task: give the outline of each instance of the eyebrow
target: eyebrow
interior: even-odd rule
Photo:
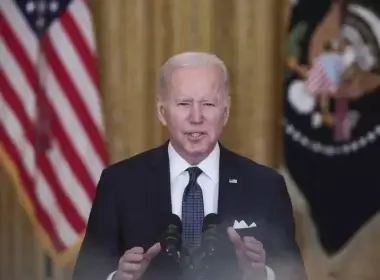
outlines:
[[[188,101],[192,101],[195,99],[191,98],[187,97],[188,98],[176,98],[175,101],[178,102]]]
[[[194,98],[191,98],[187,97],[189,98],[178,98],[174,100],[177,102],[181,102],[186,101],[190,102],[189,101],[193,102],[194,100]],[[200,102],[217,102],[220,100],[217,98],[213,98],[215,99],[202,99],[198,101]]]

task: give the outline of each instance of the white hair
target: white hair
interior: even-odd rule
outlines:
[[[220,58],[213,54],[204,52],[184,52],[175,55],[171,57],[165,62],[161,68],[160,75],[159,80],[160,78],[160,94],[167,92],[168,86],[168,81],[175,70],[182,67],[193,67],[209,65],[218,67],[222,71],[223,79],[223,83],[222,87],[228,96],[229,88],[229,81],[228,72],[227,68],[225,64]]]

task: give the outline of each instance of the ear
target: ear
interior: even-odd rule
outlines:
[[[231,98],[229,95],[226,101],[224,116],[224,125],[226,125],[228,121],[229,117],[230,110]]]
[[[165,117],[164,102],[165,102],[162,97],[158,96],[156,100],[156,108],[159,121],[163,124],[162,125],[166,126],[167,124],[166,119],[165,121]]]

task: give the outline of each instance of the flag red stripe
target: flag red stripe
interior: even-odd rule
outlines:
[[[75,86],[62,62],[59,58],[57,53],[55,50],[49,37],[45,36],[42,40],[42,43],[44,47],[45,55],[48,63],[51,67],[51,69],[69,101],[81,123],[84,124],[83,127],[89,136],[95,150],[99,156],[102,161],[102,165],[106,163],[106,158],[103,139],[99,130],[94,123],[86,107],[81,98],[77,88]]]
[[[7,39],[2,41],[8,45],[8,49],[12,52],[20,67],[18,68],[22,69],[29,82],[34,91],[38,88],[38,81],[34,65],[35,64],[31,62],[23,45],[21,45],[15,33],[5,20],[2,28],[3,36]]]
[[[37,164],[40,168],[50,186],[53,193],[56,198],[57,204],[59,208],[67,219],[73,228],[79,233],[85,228],[85,221],[80,217],[71,200],[67,197],[62,188],[56,174],[53,169],[52,164],[44,153],[37,153]],[[34,146],[34,140],[35,130],[24,110],[21,102],[16,94],[7,81],[1,78],[0,81],[4,86],[4,90],[3,95],[10,108],[11,108],[25,130],[25,134],[32,147]],[[4,76],[0,71],[0,77]]]
[[[80,183],[81,183],[89,198],[91,200],[93,199],[95,190],[93,182],[86,167],[83,163],[81,159],[78,155],[76,150],[75,150],[71,141],[67,135],[63,126],[60,119],[54,110],[52,105],[49,100],[44,100],[48,107],[51,112],[53,121],[52,129],[52,133],[56,136],[57,142],[62,153],[69,165],[72,171],[76,176]]]
[[[68,162],[73,172],[77,177],[83,186],[89,198],[92,199],[95,191],[94,187],[94,183],[91,178],[87,169],[83,164],[65,133],[63,127],[59,118],[56,114],[49,101],[46,101],[52,113],[54,120],[53,130],[55,130],[55,134],[57,137],[58,142],[63,151],[63,154]],[[25,75],[30,84],[34,86],[35,91],[36,89],[36,80],[37,74],[30,61],[24,52],[22,47],[18,48],[17,49],[18,41],[10,40],[6,43],[13,43],[9,47],[10,50],[19,52],[14,54],[15,58],[22,64]],[[12,36],[12,32],[10,28],[8,34]],[[12,47],[16,47],[15,49]],[[75,95],[73,98],[75,99]]]
[[[63,191],[59,181],[53,168],[50,162],[45,155],[46,154],[39,153],[37,157],[37,163],[43,173],[49,184],[53,193],[56,198],[57,204],[63,214],[69,223],[74,229],[79,234],[84,230],[86,226],[85,222],[81,216],[79,215],[72,202]]]
[[[95,64],[96,59],[93,53],[86,42],[84,38],[80,32],[80,30],[70,12],[66,12],[63,16],[62,14],[60,21],[63,28],[66,32],[67,36],[69,36],[75,48],[78,53],[82,63],[85,67],[92,81],[96,88],[99,86],[98,81],[98,77],[97,68]]]
[[[27,174],[25,167],[22,163],[21,157],[16,148],[7,134],[0,123],[0,139],[4,146],[7,153],[17,166],[17,171],[19,175],[23,185],[23,189],[30,200],[34,208],[34,214],[38,220],[39,223],[49,237],[55,248],[59,251],[66,249],[62,242],[59,238],[57,233],[52,222],[48,216],[45,211],[40,205],[37,199],[36,194],[33,189],[34,183],[30,177]]]
[[[7,103],[12,104],[13,107],[12,107],[15,114],[17,113],[20,123],[22,123],[26,134],[34,133],[33,132],[33,127],[29,120],[29,118],[26,111],[21,103],[21,102],[17,97],[4,75],[3,71],[0,67],[0,82],[2,95]],[[17,112],[15,108],[19,108],[17,110]]]
[[[52,129],[57,138],[59,146],[64,156],[69,163],[73,173],[75,174],[77,178],[84,188],[91,202],[94,197],[95,191],[96,191],[93,180],[92,180],[86,167],[78,155],[72,144],[70,140],[67,136],[61,123],[54,110],[53,112],[54,124]]]

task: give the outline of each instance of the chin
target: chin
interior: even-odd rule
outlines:
[[[187,145],[187,149],[189,153],[196,155],[202,155],[204,154],[212,151],[213,147],[211,147],[210,143],[190,143]]]

